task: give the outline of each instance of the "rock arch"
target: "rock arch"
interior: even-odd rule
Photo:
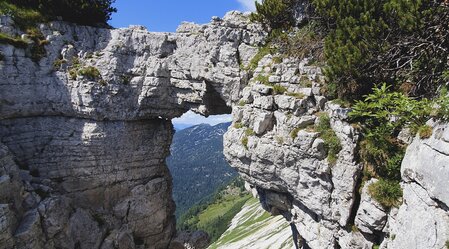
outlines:
[[[165,164],[173,132],[170,120],[190,110],[205,115],[229,113],[231,104],[239,99],[239,93],[245,83],[246,73],[240,70],[240,64],[248,61],[257,51],[257,46],[263,42],[265,34],[261,26],[249,22],[247,17],[237,12],[230,12],[222,19],[214,17],[210,24],[200,25],[184,22],[175,33],[152,33],[139,26],[122,29],[102,29],[55,22],[40,27],[49,42],[46,48],[48,54],[37,63],[32,61],[28,51],[4,44],[0,44],[4,57],[0,63],[0,193],[0,214],[6,219],[0,223],[0,248],[146,248],[166,248],[175,233],[174,205],[171,196],[171,176]],[[0,30],[15,35],[20,34],[9,17],[2,17]],[[90,75],[85,69],[98,71],[99,75]]]

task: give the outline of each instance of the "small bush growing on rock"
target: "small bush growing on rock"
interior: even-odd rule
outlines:
[[[267,24],[271,27],[275,29],[280,28],[287,28],[293,25],[294,23],[292,8],[294,5],[294,0],[262,0],[262,2],[260,3],[256,1],[256,12],[251,14],[251,21],[257,21],[262,22]]]
[[[246,105],[246,101],[242,100],[240,100],[238,104],[240,106],[245,106]]]
[[[364,101],[357,101],[353,107],[352,112],[348,115],[355,121],[359,121],[362,132],[364,136],[361,146],[360,155],[366,167],[371,167],[375,170],[376,177],[391,181],[400,181],[400,168],[401,162],[405,153],[405,146],[396,137],[403,128],[410,128],[411,131],[416,132],[423,138],[429,137],[432,133],[432,129],[424,123],[433,115],[435,118],[444,119],[444,114],[439,114],[441,108],[438,106],[444,106],[449,100],[446,94],[432,101],[425,99],[418,100],[410,98],[402,93],[389,91],[389,87],[384,84],[382,86],[373,89],[373,93],[366,96]]]
[[[88,77],[88,78],[93,80],[97,79],[101,77],[101,75],[99,71],[96,67],[91,66],[87,66],[79,70],[78,73],[83,76]]]
[[[372,184],[367,188],[371,196],[383,206],[389,208],[399,205],[399,200],[402,196],[402,190],[399,181],[393,181],[381,179],[380,180]]]
[[[5,38],[9,38],[9,42],[7,41],[5,42],[20,48],[25,48],[30,47],[31,54],[31,58],[36,62],[46,55],[45,45],[49,43],[45,38],[40,30],[36,26],[37,23],[45,22],[46,18],[43,17],[41,13],[35,10],[29,8],[17,6],[16,4],[8,3],[8,1],[0,1],[0,14],[8,15],[13,19],[15,24],[23,31],[25,31],[27,38],[30,42],[24,40],[20,38],[4,37]]]
[[[300,59],[308,58],[312,60],[316,65],[320,65],[324,64],[325,59],[323,50],[324,42],[324,34],[320,30],[319,25],[315,22],[312,21],[296,30],[295,32],[288,35],[279,35],[273,38],[272,43],[276,44],[278,48],[279,53],[286,57],[290,57]]]
[[[449,240],[445,242],[447,243],[445,244],[447,249],[449,249]]]

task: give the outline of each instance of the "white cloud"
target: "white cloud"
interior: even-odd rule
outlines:
[[[255,8],[255,0],[236,0],[241,4],[242,8],[241,10],[244,11],[253,11],[257,10]],[[261,2],[261,0],[256,0],[259,2]]]
[[[196,114],[190,111],[178,118],[174,118],[172,121],[174,125],[180,124],[185,125],[195,125],[203,123],[214,125],[221,123],[229,122],[232,121],[232,117],[228,114],[224,115],[216,115],[210,116],[207,118],[198,114]]]

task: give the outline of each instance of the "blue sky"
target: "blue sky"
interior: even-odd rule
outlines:
[[[250,11],[254,10],[254,0],[116,0],[114,6],[118,9],[117,13],[113,14],[112,19],[109,23],[114,27],[118,28],[123,27],[127,27],[130,25],[141,25],[146,26],[149,31],[166,31],[173,32],[182,21],[188,21],[202,24],[210,21],[212,16],[217,16],[222,17],[227,12],[231,10]]]
[[[231,10],[250,11],[254,11],[254,0],[116,0],[114,5],[119,11],[113,14],[109,24],[116,28],[127,27],[130,25],[144,25],[149,31],[166,32],[174,32],[179,24],[184,21],[199,23],[201,24],[210,22],[212,16],[224,17],[225,13]],[[188,112],[181,117],[173,120],[174,127],[184,127],[202,123],[207,123],[213,125],[220,123],[231,121],[231,116],[227,115],[211,116],[206,118],[192,112]]]

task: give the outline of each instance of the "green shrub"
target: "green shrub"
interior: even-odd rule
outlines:
[[[34,61],[38,62],[40,59],[46,55],[45,45],[49,43],[45,38],[40,30],[36,27],[38,23],[46,22],[46,20],[41,13],[35,10],[29,8],[23,7],[16,5],[18,3],[13,4],[6,1],[0,1],[0,14],[11,16],[15,23],[21,30],[25,32],[30,42],[25,41],[20,38],[13,38],[3,34],[3,42],[8,43],[17,47],[21,48],[25,48],[30,47],[31,57]]]
[[[318,65],[324,64],[324,54],[323,50],[324,42],[324,35],[319,24],[314,21],[310,21],[305,25],[294,31],[289,33],[289,35],[282,35],[285,33],[277,34],[272,34],[270,37],[272,43],[277,45],[277,52],[281,54],[285,57],[290,57],[299,59],[308,58]]]
[[[317,127],[316,125],[316,130],[320,133],[320,137],[322,138],[324,142],[324,146],[327,151],[328,155],[327,159],[331,165],[335,164],[338,158],[337,156],[339,152],[340,152],[342,148],[340,140],[332,129],[330,123],[330,118],[328,114],[323,114],[319,117],[319,121]]]
[[[380,180],[372,184],[367,188],[371,196],[384,207],[389,208],[400,205],[399,201],[402,196],[402,190],[399,181],[393,181],[381,179]]]
[[[390,91],[388,85],[384,84],[377,88],[373,88],[373,93],[365,97],[364,101],[357,101],[349,115],[356,120],[363,120],[364,127],[368,130],[384,130],[380,133],[387,134],[395,134],[405,127],[420,127],[429,119],[432,111],[432,103],[426,99],[418,100],[409,98],[402,93]]]
[[[448,32],[449,15],[445,14],[449,11],[449,6],[440,4],[441,1],[424,0],[420,1],[392,0],[371,1],[367,0],[350,0],[346,1],[330,0],[311,0],[312,4],[328,32],[325,39],[324,51],[327,65],[324,71],[330,85],[328,90],[336,96],[348,98],[359,98],[363,93],[367,93],[375,83],[385,81],[390,83],[410,81],[413,85],[414,93],[421,92],[432,94],[439,85],[443,84],[442,73],[447,67],[447,58],[449,51],[442,48],[439,44],[448,44],[449,37],[440,35],[441,32]]]
[[[0,14],[10,16],[14,21],[16,25],[24,31],[28,28],[37,26],[35,24],[46,22],[47,20],[40,12],[35,9],[24,6],[18,3],[22,0],[4,0],[0,2]]]
[[[93,80],[101,78],[101,75],[99,71],[96,67],[90,66],[88,66],[83,68],[79,70],[78,71],[79,75],[85,76],[86,77],[92,80]]]
[[[421,139],[426,139],[431,137],[432,136],[433,128],[428,125],[424,125],[420,127],[419,126],[418,133]]]
[[[294,25],[293,12],[292,8],[294,5],[294,0],[262,0],[262,2],[260,3],[256,1],[256,12],[251,13],[251,20],[256,21],[262,22],[268,24],[270,27],[275,29],[280,28],[287,28]]]
[[[37,13],[41,13],[45,15],[45,17],[51,20],[56,20],[59,16],[65,21],[72,22],[84,25],[89,25],[106,24],[110,18],[112,13],[116,12],[116,9],[112,5],[115,0],[75,0],[77,1],[69,0],[6,0],[7,3],[23,8],[27,8],[33,10]]]
[[[373,93],[366,96],[364,101],[357,101],[353,106],[352,111],[348,114],[353,121],[359,121],[363,136],[363,140],[360,144],[360,156],[366,167],[372,168],[376,177],[391,181],[401,181],[400,170],[402,160],[405,153],[405,146],[395,137],[403,128],[410,127],[410,128],[423,126],[430,116],[432,103],[425,99],[421,100],[417,100],[409,98],[401,93],[389,91],[389,87],[384,84],[381,87],[373,89]]]
[[[240,106],[245,106],[246,105],[246,101],[242,100],[240,100],[238,104]]]
[[[447,243],[445,244],[447,249],[449,249],[449,240],[445,242]]]

